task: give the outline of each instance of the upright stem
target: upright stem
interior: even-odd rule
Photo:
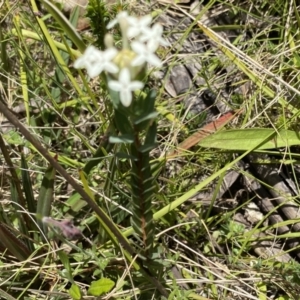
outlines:
[[[131,154],[134,158],[132,162],[131,180],[132,196],[132,225],[135,232],[141,235],[145,256],[150,258],[153,247],[154,239],[154,232],[152,206],[152,202],[154,187],[150,164],[149,151],[143,152],[141,150],[140,133],[135,127],[135,136],[134,143],[131,144]]]

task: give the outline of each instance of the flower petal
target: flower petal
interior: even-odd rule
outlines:
[[[141,19],[133,18],[129,18],[128,21],[129,26],[127,30],[127,37],[129,38],[133,38],[138,36],[143,33],[143,32],[148,30],[152,20],[152,16],[150,15],[146,15],[146,16],[139,18]]]
[[[77,59],[74,63],[74,68],[86,68],[88,75],[92,78],[97,76],[104,70],[111,73],[117,73],[119,69],[112,61],[112,60],[116,55],[118,51],[114,48],[109,48],[103,52],[99,50],[93,46],[89,46],[81,57]]]
[[[103,54],[103,55],[106,61],[107,60],[112,60],[117,55],[118,51],[116,48],[112,47],[107,49],[106,49]]]
[[[132,92],[128,90],[126,90],[121,93],[120,94],[120,100],[123,105],[123,106],[128,107],[129,107],[132,101]]]
[[[147,58],[147,62],[152,65],[156,67],[160,67],[162,64],[161,60],[153,53],[151,54],[149,54]]]
[[[161,66],[161,60],[153,53],[153,49],[149,48],[148,45],[145,45],[140,42],[135,41],[131,43],[131,46],[134,52],[136,52],[137,56],[132,60],[131,65],[133,66],[137,66],[141,65],[146,62],[147,62],[157,67]]]
[[[142,66],[146,61],[145,57],[140,55],[137,56],[137,57],[132,60],[131,64],[133,67],[138,66]]]
[[[103,71],[103,67],[102,65],[98,63],[98,64],[91,65],[88,67],[86,67],[87,71],[88,74],[90,78],[93,78],[97,76]]]
[[[144,84],[143,83],[139,81],[135,81],[131,82],[131,78],[129,69],[125,68],[120,71],[120,72],[118,81],[114,80],[110,80],[108,83],[109,88],[120,93],[120,101],[124,107],[129,107],[132,101],[132,91],[134,91],[143,88]]]
[[[142,82],[138,81],[134,81],[130,83],[130,89],[131,91],[135,91],[143,88],[144,84]]]
[[[100,51],[95,47],[91,45],[89,46],[88,46],[82,56],[77,59],[74,63],[74,67],[77,68],[82,68],[86,66],[86,62],[91,61],[96,61],[99,57],[101,55],[101,51]]]
[[[116,18],[109,22],[108,26],[107,24],[107,29],[111,29],[112,28],[118,23],[120,23],[120,20],[124,18],[125,19],[129,18],[127,11],[123,11],[119,13],[116,17]]]
[[[151,28],[150,28],[144,32],[142,36],[138,37],[141,42],[147,42],[149,49],[153,50],[151,51],[156,51],[159,45],[166,46],[170,46],[170,45],[167,41],[162,38],[163,30],[163,28],[161,24],[157,23]]]
[[[79,57],[79,58],[75,60],[74,65],[73,63],[74,68],[79,69],[83,68],[85,65],[85,58],[83,56]]]
[[[104,68],[107,72],[112,73],[113,73],[113,74],[118,72],[119,70],[119,68],[112,62],[106,62],[104,66]]]
[[[126,86],[130,84],[130,73],[128,69],[127,68],[123,68],[120,73],[119,76],[119,82],[124,86]]]
[[[116,91],[120,91],[122,90],[122,86],[118,81],[110,80],[108,83],[109,88],[112,90]]]

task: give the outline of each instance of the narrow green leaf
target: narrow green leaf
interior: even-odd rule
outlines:
[[[67,46],[62,43],[57,41],[53,41],[54,45],[59,49],[69,53],[69,50],[76,58],[82,55],[82,54],[79,50],[71,49],[73,48],[69,49]],[[39,41],[43,40],[43,38],[38,34],[34,32],[28,30],[22,29],[21,32],[23,37],[33,39]],[[18,32],[14,27],[11,31],[11,34],[15,35],[13,36],[18,36]],[[70,103],[70,101],[66,101],[68,102],[63,102],[62,106],[65,107],[67,103]]]
[[[126,159],[133,160],[133,161],[137,159],[137,158],[131,155],[124,152],[117,152],[116,154],[115,152],[115,157],[117,157],[121,159]]]
[[[74,284],[72,284],[71,288],[69,290],[69,294],[72,298],[72,299],[76,300],[80,300],[82,298],[82,294],[80,288],[79,289],[78,285]]]
[[[118,130],[123,134],[128,134],[133,133],[133,130],[131,124],[128,119],[128,116],[122,113],[118,110],[115,110],[115,112],[114,121]]]
[[[92,191],[89,186],[88,182],[86,178],[86,176],[83,171],[80,170],[79,173],[83,186],[83,187],[85,191],[94,202],[95,200],[94,193]]]
[[[85,165],[84,164],[69,157],[62,155],[61,154],[58,158],[58,161],[65,165],[70,167],[73,168],[81,168]],[[51,155],[55,155],[55,153],[51,152],[50,153]],[[31,148],[36,151],[33,147]]]
[[[75,6],[75,7],[72,11],[70,15],[70,16],[69,20],[73,27],[76,28],[77,26],[80,15],[80,8],[79,6]]]
[[[158,113],[155,109],[155,105],[156,93],[153,89],[151,92],[150,90],[147,94],[142,92],[141,91],[140,95],[136,101],[134,101],[133,106],[134,115],[133,122],[135,126],[134,127],[135,131],[139,131],[146,130],[151,124],[151,120],[155,119],[157,117]]]
[[[70,263],[68,255],[63,251],[59,251],[57,252],[61,262],[62,262],[62,263],[64,267],[68,272],[70,274],[72,274],[72,272]]]
[[[115,91],[111,89],[107,86],[108,88],[109,95],[113,105],[116,110],[117,111],[121,106],[122,105],[120,101],[120,97],[119,92]],[[108,81],[111,80],[108,74]]]
[[[55,86],[51,88],[51,92],[52,98],[56,103],[60,103],[61,101],[61,94],[62,92],[61,85],[62,87],[67,78],[66,70],[65,68],[61,68],[59,64],[57,64],[55,69],[55,73],[54,76],[56,84]],[[69,51],[68,52],[60,50],[59,51],[60,54],[63,61],[64,61],[65,65],[69,65],[70,53],[69,55],[72,44],[72,42],[70,39],[66,39],[64,34],[61,37],[66,47]],[[74,10],[77,11],[77,16],[78,14],[79,9],[78,7]],[[74,21],[76,25],[77,20],[75,19]],[[73,23],[74,28],[76,28]]]
[[[99,296],[110,291],[114,287],[115,283],[111,280],[107,278],[101,278],[100,280],[92,282],[90,287],[88,290],[88,294],[94,296]]]
[[[152,89],[147,95],[146,99],[145,100],[144,107],[146,112],[150,113],[154,111],[155,111],[155,102],[157,94],[156,90]]]
[[[136,115],[136,116],[140,116],[138,118],[142,116],[148,115],[154,112],[155,110],[155,102],[156,96],[157,94],[155,90],[152,90],[147,93],[148,94],[142,93],[140,93],[140,95],[136,102],[135,100],[133,104],[134,106],[134,111]]]
[[[77,32],[75,28],[73,28],[69,21],[66,18],[63,14],[55,5],[50,2],[46,0],[42,0],[42,2],[51,14],[60,25],[63,29],[64,31],[81,52],[83,52],[86,48],[84,43],[81,37]]]
[[[134,121],[134,125],[135,123],[136,125],[141,123],[145,121],[151,120],[157,117],[158,116],[158,112],[154,111],[150,113],[148,113],[140,117]]]
[[[157,139],[157,129],[156,122],[153,122],[151,126],[149,128],[147,132],[146,138],[144,144],[144,145],[139,148],[139,151],[143,153],[147,152],[155,148]]]
[[[47,226],[43,226],[42,218],[45,217],[50,217],[51,205],[53,198],[54,181],[55,175],[55,170],[51,165],[46,171],[42,183],[37,204],[37,221],[39,226],[43,229],[46,234],[47,232]]]
[[[81,209],[87,205],[87,202],[81,199],[81,197],[78,193],[74,193],[66,202],[66,208],[64,208],[64,213],[66,213],[69,209],[70,208],[75,212],[77,212],[81,210]]]
[[[297,132],[283,129],[278,132],[278,133],[273,130],[275,129],[267,128],[266,129],[260,128],[252,128],[250,129],[242,129],[222,131],[216,133],[205,138],[199,142],[199,145],[203,147],[231,150],[246,151],[250,149],[254,149],[256,145],[264,141],[265,139],[265,143],[256,148],[261,150],[266,149],[279,148],[288,146],[299,145],[300,143],[300,137]]]

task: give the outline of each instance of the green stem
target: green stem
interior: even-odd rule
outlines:
[[[140,152],[141,144],[139,137],[140,133],[135,127],[135,140],[133,144],[131,144],[131,155],[136,158],[132,162],[131,182],[132,194],[132,224],[134,231],[141,236],[146,257],[150,257],[154,241],[154,228],[153,223],[152,202],[154,185],[153,184],[153,178],[151,173],[149,151],[145,152]]]

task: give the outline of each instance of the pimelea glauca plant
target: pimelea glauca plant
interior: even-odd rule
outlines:
[[[104,39],[106,49],[102,51],[91,45],[87,48],[82,56],[74,62],[74,68],[86,68],[88,75],[92,78],[102,75],[105,80],[114,109],[116,130],[120,134],[113,136],[109,136],[109,142],[124,144],[126,151],[115,154],[129,159],[131,167],[131,180],[132,204],[131,208],[132,216],[132,225],[134,230],[142,240],[144,255],[150,257],[154,241],[154,231],[152,205],[154,186],[149,160],[149,153],[156,145],[156,120],[157,114],[154,107],[155,101],[155,92],[151,91],[146,94],[141,91],[145,84],[148,64],[158,68],[162,63],[155,53],[160,45],[165,46],[169,44],[162,38],[163,29],[160,24],[151,25],[152,17],[148,15],[140,18],[130,16],[124,11],[119,13],[115,19],[108,24],[107,29],[111,29],[115,26],[120,26],[122,37],[122,50],[116,49],[112,35],[107,34]]]

